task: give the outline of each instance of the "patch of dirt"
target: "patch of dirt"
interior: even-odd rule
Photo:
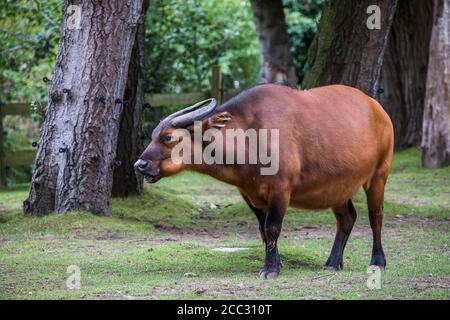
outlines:
[[[182,229],[178,228],[175,226],[169,226],[155,222],[156,223],[151,222],[152,226],[159,231],[167,232],[172,233],[174,233],[182,231]]]
[[[161,235],[154,235],[144,240],[159,243],[182,241],[193,241],[206,242],[216,244],[222,239],[230,237],[245,241],[251,241],[260,238],[259,228],[257,222],[252,223],[243,223],[234,225],[226,224],[222,226],[217,224],[211,225],[211,228],[205,227],[184,230],[176,228],[160,228]],[[306,224],[293,226],[289,225],[284,225],[281,235],[282,239],[290,240],[321,239],[334,239],[336,230],[334,225],[322,224]],[[447,225],[450,227],[450,221],[432,219],[432,218],[396,215],[396,216],[385,215],[385,221],[383,229],[383,234],[391,239],[395,239],[402,240],[402,235],[398,229],[403,226],[410,225],[430,226]],[[371,237],[372,233],[370,226],[367,221],[357,221],[351,233],[351,238],[362,238]]]
[[[426,217],[412,216],[396,215],[394,216],[390,215],[386,215],[384,216],[385,222],[385,226],[397,226],[403,224],[412,224],[425,226],[442,225],[450,225],[450,221],[448,220],[438,220],[431,218]]]
[[[437,289],[450,290],[450,282],[450,277],[437,277],[431,276],[429,277],[414,278],[410,279],[401,285],[401,287],[406,289],[413,290],[426,290],[430,289],[435,290]],[[449,292],[450,297],[450,291]]]
[[[428,206],[433,205],[433,202],[431,200],[425,199],[410,199],[412,198],[404,199],[389,198],[386,200],[388,200],[393,203],[399,205],[413,205],[419,207],[424,206]]]
[[[194,293],[201,298],[205,293],[209,297],[214,296],[218,296],[222,297],[225,296],[229,298],[238,297],[256,297],[260,288],[248,283],[241,282],[239,283],[230,283],[230,279],[217,279],[212,282],[204,282],[204,279],[201,284],[193,282],[187,284],[185,283],[181,284],[176,282],[175,284],[170,287],[162,286],[155,286],[150,294],[158,299],[178,294],[189,294]]]

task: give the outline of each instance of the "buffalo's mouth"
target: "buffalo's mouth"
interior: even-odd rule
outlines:
[[[158,181],[161,177],[162,176],[158,173],[159,174],[146,174],[145,173],[144,178],[147,183],[154,183]]]

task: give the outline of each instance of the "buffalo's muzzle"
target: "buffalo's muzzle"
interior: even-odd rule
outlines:
[[[159,170],[155,169],[156,168],[152,169],[152,164],[148,161],[142,160],[144,159],[139,159],[134,165],[135,171],[140,174],[144,176],[146,181],[150,183],[153,183],[159,180],[160,178]]]

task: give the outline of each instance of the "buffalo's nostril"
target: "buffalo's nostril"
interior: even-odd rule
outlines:
[[[135,168],[138,169],[142,170],[146,168],[148,166],[148,162],[141,159],[139,159],[135,164]]]
[[[143,169],[147,167],[148,163],[147,165],[147,162],[142,162],[139,164],[139,168]]]

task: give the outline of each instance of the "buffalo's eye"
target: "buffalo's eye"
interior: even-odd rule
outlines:
[[[171,142],[172,138],[170,135],[165,135],[167,136],[162,136],[161,138],[161,142],[166,143],[167,143]]]

